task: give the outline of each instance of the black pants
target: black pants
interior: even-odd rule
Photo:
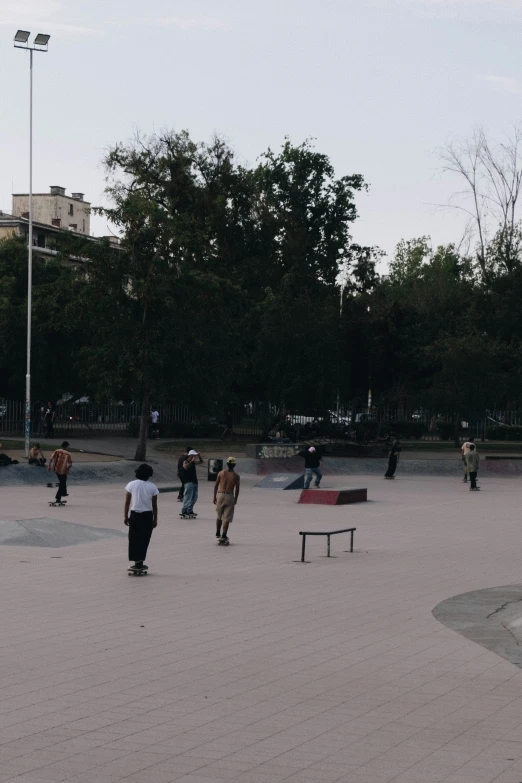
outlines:
[[[60,474],[56,473],[57,478],[59,482],[59,486],[56,495],[56,499],[58,502],[61,500],[62,496],[67,495],[67,474]]]
[[[49,438],[54,437],[54,422],[51,420],[47,420],[46,423],[46,437]]]
[[[470,471],[469,474],[471,485],[470,489],[475,489],[477,485],[476,483],[477,475],[477,471]]]
[[[33,465],[44,466],[46,462],[45,458],[29,458],[28,463],[29,465]]]
[[[384,476],[389,478],[394,476],[396,470],[397,464],[397,457],[396,455],[392,455],[389,457],[388,468]]]
[[[133,561],[138,562],[145,561],[150,540],[153,528],[153,511],[143,512],[139,512],[131,511],[129,519],[129,561]]]

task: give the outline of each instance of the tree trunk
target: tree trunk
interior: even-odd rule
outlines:
[[[143,395],[140,421],[139,436],[134,459],[137,461],[144,462],[146,458],[148,428],[150,401],[150,395],[147,390]]]
[[[457,412],[455,416],[455,421],[454,440],[454,444],[457,449],[460,445],[460,414]]]

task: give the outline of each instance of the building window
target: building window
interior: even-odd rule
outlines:
[[[84,218],[82,222],[83,226],[83,232],[84,234],[86,229],[85,224],[85,220]]]
[[[22,219],[29,219],[29,212],[23,212],[21,215]]]
[[[70,224],[69,226],[69,230],[76,231],[77,231],[77,224]]]
[[[69,204],[69,215],[72,216],[74,215],[74,208],[73,204]]]
[[[56,227],[60,227],[61,225],[61,219],[57,218],[53,218],[52,221],[52,225]]]

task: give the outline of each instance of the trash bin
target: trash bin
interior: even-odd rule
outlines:
[[[208,459],[208,481],[215,481],[219,472],[223,469],[223,459]]]

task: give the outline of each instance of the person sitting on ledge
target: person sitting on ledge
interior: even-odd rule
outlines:
[[[41,448],[39,443],[35,443],[35,444],[30,450],[29,455],[28,464],[32,465],[43,466],[46,464],[46,459]]]

